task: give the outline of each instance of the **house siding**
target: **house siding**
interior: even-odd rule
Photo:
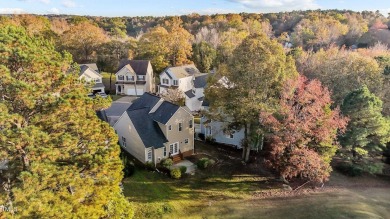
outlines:
[[[178,142],[179,144],[179,149],[181,153],[184,153],[188,151],[193,151],[194,149],[194,131],[193,116],[183,109],[179,107],[179,109],[174,115],[168,122],[166,125],[167,130],[168,129],[168,125],[172,125],[172,130],[170,131],[166,130],[167,134],[167,139],[170,141],[165,144],[167,147],[167,154],[169,154],[169,145]],[[182,131],[178,131],[179,123],[182,123]],[[189,128],[189,121],[192,120],[192,128]],[[188,143],[186,144],[184,139],[188,139]]]
[[[140,161],[144,163],[146,159],[145,154],[145,147],[139,135],[135,129],[134,126],[126,112],[124,112],[120,119],[118,121],[114,126],[114,128],[119,138],[119,142],[122,148]],[[126,137],[126,146],[125,148],[122,141],[122,137]],[[128,128],[131,127],[130,129]]]
[[[203,123],[208,119],[202,116],[201,121],[201,133],[205,134],[205,137],[210,137],[214,138],[216,142],[229,145],[234,146],[238,148],[242,148],[241,143],[245,136],[244,133],[244,129],[239,130],[234,132],[233,137],[234,138],[229,138],[225,135],[224,130],[225,126],[226,128],[226,123],[222,122],[214,121],[212,121],[206,125]],[[211,128],[211,135],[208,131],[209,128]]]

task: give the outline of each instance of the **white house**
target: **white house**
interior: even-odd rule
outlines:
[[[203,115],[200,122],[200,133],[204,134],[205,138],[212,138],[217,142],[223,144],[229,145],[238,148],[242,148],[241,143],[245,136],[244,133],[244,129],[236,130],[230,130],[228,127],[229,123],[229,119],[225,117],[225,121],[218,121],[210,119]],[[230,86],[226,77],[220,77],[217,83],[219,83],[227,88]],[[206,97],[203,101],[201,106],[201,110],[207,111],[209,107],[209,103]]]
[[[122,60],[119,66],[118,71],[115,75],[116,75],[116,94],[121,95],[126,95],[141,96],[144,92],[148,92],[155,93],[155,85],[153,77],[153,70],[150,61],[146,60]]]
[[[90,64],[80,64],[80,69],[79,80],[83,80],[88,84],[93,84],[92,88],[92,93],[104,92],[105,91],[105,87],[103,83],[102,82],[102,77],[99,72],[97,67],[96,64],[92,63]]]
[[[208,73],[202,73],[193,65],[188,65],[173,67],[169,67],[164,70],[160,75],[159,93],[163,94],[170,88],[174,88],[180,90],[184,94],[185,98],[185,105],[192,111],[199,111],[201,108],[202,102],[204,98],[204,90],[207,81]]]

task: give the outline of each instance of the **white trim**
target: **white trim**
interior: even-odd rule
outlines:
[[[171,156],[174,155],[180,154],[179,153],[180,149],[180,145],[179,142],[176,142],[169,145],[169,152]],[[176,151],[175,153],[175,145],[177,146]],[[171,147],[172,145],[172,149],[171,151]]]

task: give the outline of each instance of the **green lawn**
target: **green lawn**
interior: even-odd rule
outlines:
[[[254,166],[246,166],[236,159],[239,153],[229,150],[224,150],[203,144],[197,142],[196,149],[197,153],[207,151],[215,156],[219,161],[212,169],[200,170],[193,176],[188,176],[179,180],[173,180],[160,173],[138,169],[134,175],[124,180],[124,193],[134,205],[136,218],[322,218],[388,218],[390,214],[390,188],[389,181],[373,177],[357,178],[349,178],[337,173],[332,174],[330,182],[326,184],[325,189],[318,192],[304,193],[298,196],[276,197],[265,198],[256,194],[271,193],[275,194],[284,193],[280,182],[275,181],[275,177],[261,171],[255,171]]]

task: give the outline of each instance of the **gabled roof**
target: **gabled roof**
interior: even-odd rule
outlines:
[[[118,69],[118,71],[122,69],[124,66],[128,65],[132,66],[131,67],[137,75],[146,75],[150,61],[148,60],[134,60],[122,59],[119,64]]]
[[[177,79],[183,78],[195,75],[195,74],[199,74],[201,72],[194,66],[196,65],[191,64],[190,65],[186,65],[173,67],[169,67],[166,69],[164,71],[174,75]]]
[[[196,96],[195,95],[192,90],[189,90],[185,92],[185,94],[188,98],[192,98]]]
[[[143,108],[148,108],[152,109],[157,103],[161,98],[159,97],[146,92],[141,96],[141,97],[134,101],[130,107],[129,106],[128,110],[133,110]]]
[[[180,106],[177,105],[166,101],[164,101],[152,115],[153,120],[154,120],[160,123],[165,124],[168,122],[180,107]]]
[[[207,83],[207,79],[209,75],[208,73],[203,73],[205,74],[202,74],[195,76],[194,85],[195,88],[203,88],[205,87]]]
[[[86,66],[90,68],[96,72],[99,73],[99,70],[96,64],[97,63],[89,63],[87,64],[80,64],[80,68],[82,66]]]
[[[164,146],[164,143],[168,142],[168,141],[157,123],[151,118],[149,114],[150,108],[140,108],[142,109],[128,110],[127,113],[128,115],[139,135],[143,143],[146,148],[149,147],[153,146],[155,148],[160,148]]]
[[[92,68],[88,66],[90,64],[81,64],[80,67],[80,71],[79,76],[83,75],[88,69],[95,74],[100,77],[102,76],[97,72],[99,71],[96,71]]]
[[[162,102],[161,105],[157,105],[162,98],[156,96],[149,93],[144,93],[141,97],[134,101],[132,105],[126,110],[127,113],[142,141],[145,147],[150,147],[159,148],[164,146],[163,144],[168,141],[159,126],[157,122],[164,124],[168,122],[180,107],[172,103],[165,101]],[[150,113],[155,105],[157,109],[152,113]]]

